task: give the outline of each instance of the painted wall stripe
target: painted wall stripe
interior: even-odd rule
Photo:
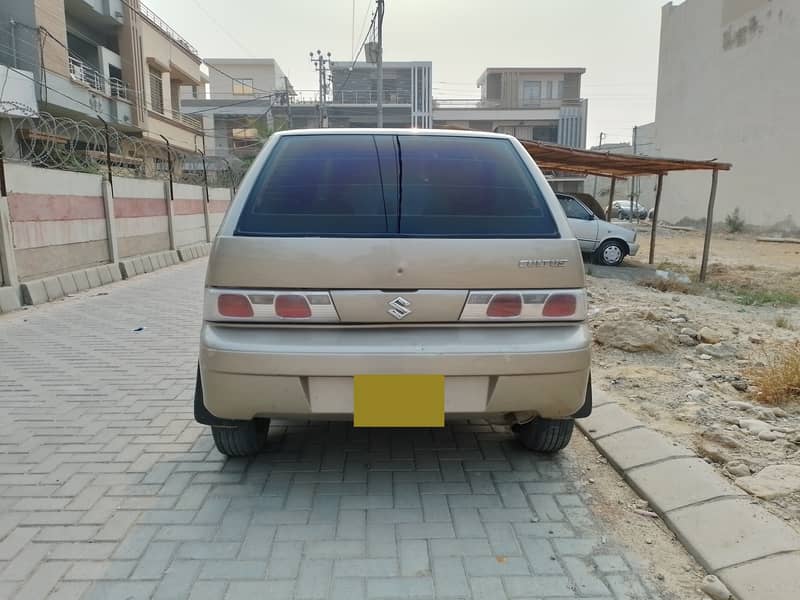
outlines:
[[[58,221],[105,218],[105,211],[102,196],[94,197],[90,196],[29,194],[25,193],[11,193],[8,198],[9,210],[12,222],[39,221]]]

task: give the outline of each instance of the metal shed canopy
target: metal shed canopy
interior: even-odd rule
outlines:
[[[698,161],[634,155],[619,154],[608,152],[576,149],[549,143],[525,140],[519,140],[541,168],[584,174],[617,178],[625,178],[631,176],[659,175],[674,171],[709,170],[731,170],[731,164],[718,162],[716,160]]]
[[[612,179],[607,213],[611,214],[616,180],[633,176],[655,175],[659,177],[651,229],[649,260],[650,265],[654,262],[657,222],[661,201],[664,176],[673,171],[712,171],[712,182],[710,196],[708,202],[704,246],[699,278],[702,283],[706,278],[719,171],[730,171],[732,164],[719,162],[715,159],[703,161],[620,154],[608,152],[576,149],[550,143],[526,140],[519,140],[541,169],[608,177]]]

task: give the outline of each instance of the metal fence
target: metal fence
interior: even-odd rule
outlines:
[[[24,162],[37,167],[99,174],[113,180],[113,176],[170,180],[174,182],[236,188],[248,166],[239,160],[205,155],[200,151],[189,152],[158,141],[132,136],[111,126],[103,127],[87,122],[41,112],[37,113],[25,106],[0,101],[0,113],[11,113],[19,117],[4,120],[11,125],[15,147],[4,147],[1,155],[3,160]]]

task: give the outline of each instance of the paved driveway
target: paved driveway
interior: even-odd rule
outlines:
[[[204,261],[195,261],[32,310],[0,317],[0,598],[270,598],[376,598],[648,598],[637,575],[589,513],[571,480],[570,453],[549,459],[522,451],[504,429],[480,423],[455,424],[442,430],[358,430],[347,424],[273,424],[267,451],[254,460],[226,460],[216,452],[207,430],[193,422],[191,409]]]

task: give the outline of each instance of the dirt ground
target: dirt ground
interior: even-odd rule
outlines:
[[[715,233],[710,246],[709,271],[708,283],[724,286],[764,286],[768,289],[780,289],[800,296],[800,244],[759,242],[752,236],[744,234],[723,234]],[[658,228],[654,265],[694,276],[698,275],[703,251],[703,233],[699,231],[689,232]],[[639,229],[640,253],[632,262],[642,264],[648,263],[650,236],[649,226],[641,225]],[[781,276],[776,282],[775,275]]]
[[[610,394],[652,428],[659,430],[698,452],[734,482],[745,488],[749,477],[772,465],[795,465],[791,469],[800,469],[800,404],[791,402],[776,408],[759,403],[752,382],[752,370],[769,363],[780,352],[800,339],[800,244],[768,244],[741,235],[731,239],[716,235],[712,243],[712,265],[708,286],[690,285],[687,293],[663,292],[628,281],[588,277],[590,297],[590,320],[595,336],[593,378],[596,388]],[[699,233],[659,230],[657,263],[691,275],[698,266],[702,248],[702,237]],[[795,491],[757,500],[800,531],[800,478]],[[718,342],[698,346],[697,336],[704,327],[709,329]],[[779,298],[778,305],[763,303],[765,290],[773,294],[765,299]],[[644,249],[649,239],[641,236]]]

